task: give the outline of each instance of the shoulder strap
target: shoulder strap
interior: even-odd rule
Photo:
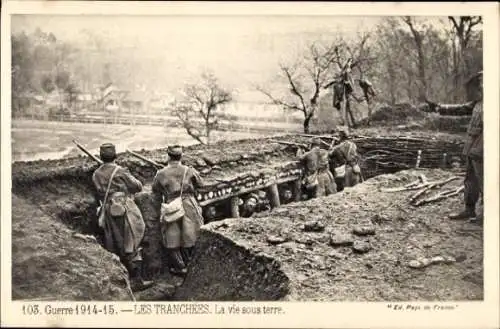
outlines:
[[[185,178],[188,168],[186,165],[183,176],[181,183],[181,188],[180,197],[182,197],[183,189],[184,182]]]
[[[103,202],[103,205],[105,205],[107,201],[109,191],[111,184],[116,172],[117,172],[119,168],[120,167],[116,166],[112,173],[112,174],[109,181],[105,195]]]

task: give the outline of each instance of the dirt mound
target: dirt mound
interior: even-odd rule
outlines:
[[[383,127],[386,133],[390,131],[408,132],[417,131],[425,131],[448,132],[458,134],[462,134],[466,132],[470,120],[470,116],[454,116],[442,115],[435,113],[430,113],[426,112],[427,104],[422,104],[415,106],[407,103],[403,103],[392,106],[384,105],[375,110],[370,118],[365,118],[360,121],[358,125],[359,128],[365,128],[369,126],[374,126]]]
[[[387,105],[383,105],[376,109],[372,114],[370,118],[366,118],[360,121],[359,126],[365,126],[370,122],[373,124],[381,124],[388,125],[401,124],[409,122],[413,120],[419,120],[425,117],[426,113],[422,111],[417,107],[411,104],[407,103],[400,104],[396,104],[392,106]]]
[[[461,195],[415,208],[409,205],[408,199],[415,191],[393,193],[380,191],[380,188],[402,186],[415,180],[420,173],[432,181],[450,177],[452,173],[439,170],[410,170],[391,175],[378,176],[342,193],[299,203],[293,203],[276,209],[269,214],[247,219],[229,219],[203,227],[203,231],[191,271],[177,297],[188,297],[193,300],[211,300],[237,296],[242,288],[249,285],[258,290],[247,296],[257,300],[278,299],[301,301],[461,300],[481,300],[483,296],[482,272],[483,242],[481,227],[474,224],[450,221],[446,218],[449,213],[462,207]],[[417,260],[433,259],[437,262],[419,269],[409,267]],[[268,269],[254,260],[259,255],[266,255]],[[461,179],[448,183],[443,189],[461,186]],[[269,294],[267,286],[280,287],[281,293]],[[267,284],[254,284],[259,278]],[[318,227],[316,232],[304,228]],[[313,221],[322,225],[309,225]],[[262,266],[259,272],[255,267]]]
[[[90,240],[86,241],[82,235],[76,235],[64,225],[53,220],[36,207],[13,194],[12,201],[13,214],[12,221],[12,299],[55,300],[59,301],[92,300],[96,301],[100,300],[127,301],[132,300],[127,287],[127,271],[113,255],[104,250],[97,242]]]

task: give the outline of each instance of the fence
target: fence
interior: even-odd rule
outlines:
[[[41,114],[32,114],[34,115],[15,116],[14,119],[27,119],[49,121],[71,122],[78,123],[101,124],[141,125],[150,126],[158,126],[182,128],[176,117],[163,115],[107,115],[103,114],[81,115],[53,115],[49,116]],[[272,120],[259,120],[259,118],[247,117],[238,117],[236,122],[221,123],[218,130],[223,131],[256,132],[274,132],[278,133],[283,132],[299,132],[301,129],[301,125],[293,122],[279,122]]]

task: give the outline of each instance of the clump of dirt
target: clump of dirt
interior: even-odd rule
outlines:
[[[483,296],[482,272],[483,248],[482,227],[471,223],[450,221],[447,217],[450,212],[463,208],[461,195],[419,207],[409,205],[409,198],[416,191],[384,192],[379,189],[402,186],[417,179],[418,175],[423,174],[431,181],[440,180],[455,175],[449,172],[435,169],[430,170],[411,170],[393,174],[377,176],[353,188],[346,188],[343,193],[299,203],[292,203],[276,209],[269,214],[247,219],[227,219],[221,222],[211,223],[202,228],[202,233],[196,259],[183,287],[189,287],[191,300],[223,299],[227,296],[235,296],[243,286],[250,285],[256,290],[251,297],[260,300],[274,299],[302,301],[463,300],[481,300]],[[263,272],[260,279],[271,278],[271,282],[259,285],[245,279],[252,274],[252,256],[265,255],[275,262],[272,271]],[[420,269],[410,268],[411,261],[439,256],[453,261],[435,264]],[[320,222],[326,229],[315,232],[304,232],[304,224],[312,221]],[[246,252],[233,256],[223,244],[231,243]],[[278,286],[289,293],[271,295],[267,293],[268,285]],[[332,244],[332,236],[342,236],[349,237],[350,243],[337,245]],[[441,189],[458,187],[463,183],[458,178]],[[222,264],[234,264],[228,268]]]
[[[95,300],[132,301],[127,281],[127,272],[118,259],[106,251],[93,239],[82,235],[77,235],[62,224],[55,221],[33,205],[13,194],[12,201],[13,214],[12,226],[12,298],[16,300],[27,299],[60,301]]]

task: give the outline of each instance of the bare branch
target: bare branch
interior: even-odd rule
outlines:
[[[307,108],[303,97],[300,92],[297,88],[295,83],[289,71],[289,68],[286,67],[282,65],[281,68],[282,70],[285,74],[291,87],[291,92],[299,98],[302,106],[302,109],[301,109],[305,114]]]
[[[284,101],[274,97],[274,96],[260,87],[256,87],[257,90],[265,95],[270,99],[273,104],[282,106],[287,108],[291,110],[297,110],[303,112],[305,112],[301,108],[294,104],[291,104],[287,103]]]
[[[184,89],[184,95],[183,104],[175,106],[175,114],[186,131],[192,138],[203,144],[209,143],[211,131],[219,128],[220,122],[219,117],[225,114],[218,109],[223,105],[232,101],[232,97],[230,92],[220,87],[215,77],[209,74],[203,74],[201,83],[197,85],[186,85]]]

